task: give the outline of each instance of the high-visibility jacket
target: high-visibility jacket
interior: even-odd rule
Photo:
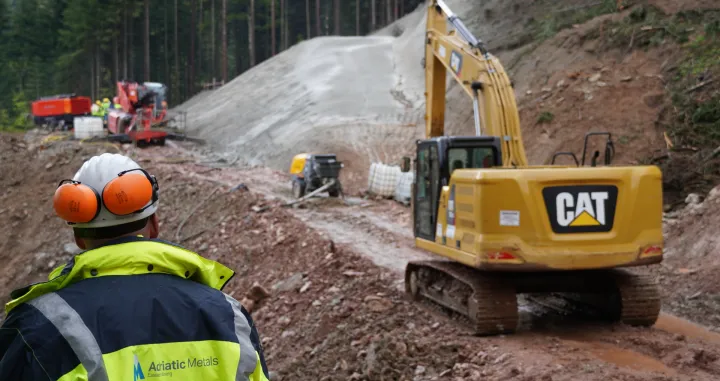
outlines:
[[[68,264],[58,267],[51,273],[47,282],[35,284],[13,292],[11,301],[6,304],[7,317],[0,329],[0,380],[118,381],[145,380],[171,381],[175,380],[268,381],[268,373],[258,332],[249,313],[234,299],[221,291],[235,273],[221,264],[204,258],[197,254],[164,241],[131,237],[114,241],[107,245],[78,254]]]

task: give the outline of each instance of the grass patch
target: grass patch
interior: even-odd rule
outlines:
[[[550,123],[554,120],[554,115],[553,113],[548,111],[544,111],[538,116],[537,120],[537,124]]]
[[[574,7],[570,7],[550,12],[542,18],[538,19],[534,19],[530,21],[529,29],[537,41],[541,41],[552,37],[562,30],[571,27],[576,24],[581,24],[598,16],[615,12],[617,9],[617,0],[601,0],[589,6]]]

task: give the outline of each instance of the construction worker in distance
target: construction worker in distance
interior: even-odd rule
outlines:
[[[104,122],[107,123],[108,119],[108,115],[111,104],[111,103],[108,98],[104,98],[102,104],[103,114]]]
[[[119,102],[119,98],[117,96],[113,98],[113,105],[112,107],[117,110],[123,111],[123,107],[122,106]]]
[[[97,104],[92,104],[91,109],[91,115],[97,117],[101,116],[100,115],[100,112],[101,106]]]
[[[72,227],[77,245],[85,251],[52,271],[47,282],[34,284],[13,292],[5,308],[7,316],[0,330],[0,380],[27,381],[31,380],[94,381],[157,379],[161,380],[268,381],[268,373],[258,332],[249,313],[239,302],[221,291],[235,273],[230,268],[174,244],[157,239],[159,231],[158,216],[159,188],[156,179],[129,158],[118,154],[105,153],[87,160],[71,180],[63,180],[55,191],[53,202],[55,213]]]

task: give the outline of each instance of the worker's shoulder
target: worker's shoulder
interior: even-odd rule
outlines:
[[[106,276],[88,279],[78,282],[56,292],[71,305],[77,302],[84,305],[103,304],[109,304],[118,306],[141,303],[168,304],[178,303],[184,305],[203,305],[210,301],[225,301],[225,294],[218,290],[203,284],[176,276],[167,274],[155,273],[157,274],[143,274],[116,276]]]

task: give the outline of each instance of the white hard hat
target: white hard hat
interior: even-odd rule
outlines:
[[[86,161],[72,179],[93,188],[100,194],[107,183],[116,178],[118,174],[124,171],[134,169],[141,168],[137,163],[128,157],[119,154],[103,153]],[[149,216],[155,213],[157,209],[159,201],[155,201],[152,205],[140,213],[121,216],[116,215],[108,211],[101,201],[101,210],[95,219],[87,223],[81,223],[73,224],[73,227],[82,228],[97,228],[120,225],[140,220]]]

